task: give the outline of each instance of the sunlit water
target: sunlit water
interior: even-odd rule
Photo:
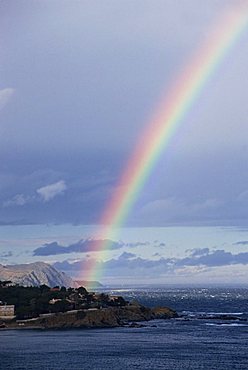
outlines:
[[[166,305],[176,309],[183,317],[166,321],[159,320],[146,323],[148,327],[138,328],[116,328],[112,329],[44,331],[0,331],[0,369],[121,369],[217,369],[221,370],[234,369],[248,369],[248,304],[248,289],[153,289],[133,289],[122,291],[121,294],[130,300],[134,298],[149,306]],[[222,313],[233,317],[228,320],[216,319]]]

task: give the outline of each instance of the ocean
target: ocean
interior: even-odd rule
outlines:
[[[136,328],[86,329],[62,330],[54,331],[26,330],[0,331],[0,369],[46,370],[83,369],[166,369],[194,369],[215,370],[248,369],[248,288],[150,288],[110,289],[109,292],[122,295],[129,300],[135,299],[148,306],[165,305],[175,309],[180,315],[179,319],[165,320],[158,320],[147,322],[145,327]]]

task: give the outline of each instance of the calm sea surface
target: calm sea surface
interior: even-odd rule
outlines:
[[[108,329],[52,331],[0,331],[0,369],[56,369],[60,370],[67,369],[174,369],[216,369],[220,370],[237,369],[248,369],[248,289],[195,289],[190,288],[184,289],[156,289],[131,289],[118,291],[129,300],[136,299],[149,306],[167,305],[175,309],[181,314],[181,318],[166,321],[158,320],[146,323],[148,327],[138,328],[124,328]],[[225,320],[222,315],[228,315]]]

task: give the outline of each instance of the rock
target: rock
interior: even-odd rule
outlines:
[[[178,314],[173,310],[167,307],[156,307],[151,309],[152,318],[155,319],[164,319],[177,318],[178,316]]]
[[[107,309],[101,310],[82,310],[70,312],[51,314],[48,316],[39,317],[34,320],[23,320],[18,322],[18,325],[22,324],[22,328],[29,328],[52,329],[59,329],[82,328],[94,328],[113,327],[117,327],[121,325],[121,324],[116,316],[112,314],[111,310]]]
[[[152,316],[151,309],[137,303],[136,301],[135,305],[129,304],[129,305],[118,308],[117,307],[115,308],[117,316],[122,321],[126,321],[124,320],[131,321],[147,321],[152,319]]]
[[[147,326],[143,324],[139,324],[135,322],[133,322],[128,326],[131,328],[142,328]]]
[[[130,305],[133,306],[141,306],[139,302],[136,300],[134,299],[130,301]]]

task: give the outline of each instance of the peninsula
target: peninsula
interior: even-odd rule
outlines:
[[[104,293],[89,292],[82,286],[78,288],[55,287],[51,288],[46,285],[42,285],[38,287],[26,287],[13,284],[9,281],[2,281],[0,284],[0,329],[30,329],[34,328],[43,329],[87,328],[117,327],[120,326],[140,326],[137,322],[158,319],[168,319],[177,317],[177,313],[173,310],[167,307],[148,308],[135,301],[129,302],[120,296],[109,295]]]

